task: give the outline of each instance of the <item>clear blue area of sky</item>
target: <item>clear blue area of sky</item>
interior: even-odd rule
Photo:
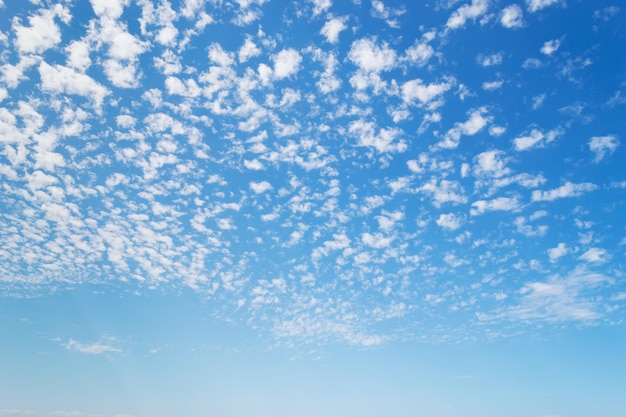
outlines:
[[[616,0],[434,0],[429,2],[386,0],[0,0],[0,417],[286,417],[379,416],[408,417],[622,417],[626,408],[625,310],[626,198],[626,23],[624,5]]]

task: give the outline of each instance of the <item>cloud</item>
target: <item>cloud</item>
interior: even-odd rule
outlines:
[[[579,259],[589,263],[595,263],[597,264],[602,263],[606,263],[610,259],[610,255],[605,249],[601,248],[590,248],[581,255]]]
[[[554,40],[546,41],[543,45],[540,50],[541,53],[545,55],[550,56],[559,49],[561,43],[561,39],[556,39]]]
[[[501,52],[490,55],[482,55],[482,54],[477,57],[477,60],[480,65],[484,67],[496,66],[501,64],[503,59],[503,55],[502,52]]]
[[[414,44],[405,51],[405,55],[403,59],[409,62],[414,65],[422,66],[425,65],[434,54],[435,53],[434,49],[428,42],[433,39],[435,35],[434,31],[426,33],[422,38],[422,41],[416,40]]]
[[[550,262],[554,263],[555,262],[560,258],[566,255],[569,251],[565,243],[562,242],[557,245],[557,247],[548,249],[548,253],[550,260]]]
[[[455,230],[459,228],[462,224],[464,220],[462,216],[457,216],[453,213],[449,213],[447,214],[441,214],[436,221],[437,225],[445,229],[450,230]]]
[[[512,211],[517,209],[520,205],[518,200],[514,197],[500,197],[490,200],[479,200],[475,202],[471,205],[470,213],[472,216],[481,215],[487,212],[494,211]]]
[[[618,147],[620,143],[618,139],[615,135],[608,135],[604,136],[595,136],[591,138],[588,142],[589,149],[595,154],[594,161],[595,163],[599,163],[603,160],[605,156],[613,154]]]
[[[350,123],[348,130],[351,134],[357,137],[359,146],[372,147],[381,153],[394,152],[404,152],[407,148],[407,144],[405,140],[401,138],[403,133],[399,128],[381,128],[377,130],[375,123],[359,120]]]
[[[321,34],[326,38],[327,42],[332,43],[337,43],[339,40],[339,34],[347,28],[346,21],[346,17],[334,17],[326,22],[320,31]]]
[[[563,185],[555,189],[546,191],[534,190],[531,197],[532,201],[553,201],[562,198],[579,197],[587,192],[593,191],[598,188],[595,184],[587,182],[575,184],[568,181]]]
[[[371,0],[372,7],[371,12],[372,16],[384,20],[386,24],[393,28],[399,28],[400,26],[398,22],[395,18],[404,14],[406,9],[404,7],[396,8],[391,8],[386,5],[380,0]]]
[[[529,12],[533,13],[537,11],[541,10],[549,6],[559,3],[562,0],[526,0],[527,7],[529,11]]]
[[[39,65],[39,72],[41,80],[41,87],[43,91],[65,94],[75,94],[90,99],[96,108],[101,109],[104,98],[110,94],[109,90],[100,84],[88,75],[77,72],[74,69],[58,65],[51,66],[44,62]]]
[[[503,83],[503,81],[494,81],[490,82],[483,82],[482,87],[483,90],[488,91],[493,91],[498,89],[502,87]]]
[[[270,183],[266,181],[256,182],[252,181],[249,185],[252,190],[257,194],[261,194],[266,192],[272,189],[273,188],[271,184]]]
[[[98,355],[110,353],[118,353],[122,352],[122,350],[112,345],[116,342],[115,338],[106,337],[101,340],[97,342],[91,343],[81,343],[73,339],[69,340],[65,347],[68,350],[86,354],[94,355]]]
[[[423,80],[419,79],[414,79],[403,84],[401,88],[401,94],[403,101],[409,104],[413,104],[416,100],[423,104],[428,104],[449,90],[453,85],[453,81],[451,80],[439,83],[424,84]]]
[[[111,19],[118,19],[122,15],[124,7],[129,5],[130,0],[90,0],[95,14],[98,16],[105,16]]]
[[[490,3],[486,0],[472,0],[471,4],[465,4],[451,14],[446,24],[447,29],[456,29],[464,27],[467,20],[470,19],[474,20],[487,12]]]
[[[506,7],[501,11],[500,18],[500,22],[503,27],[510,29],[515,29],[520,28],[524,26],[523,17],[523,12],[521,8],[517,4],[513,4]]]
[[[238,52],[238,58],[239,62],[245,62],[252,58],[261,55],[261,50],[257,46],[250,38],[246,38],[243,45],[241,47]]]
[[[48,9],[42,9],[38,14],[29,16],[28,19],[30,26],[26,27],[21,25],[18,18],[14,20],[13,27],[16,36],[15,45],[20,54],[25,54],[30,53],[39,54],[58,45],[61,41],[61,32],[59,26],[55,23],[55,18],[59,17],[66,25],[71,19],[71,15],[68,9],[59,3]]]
[[[295,74],[299,71],[302,58],[298,51],[292,48],[282,49],[278,54],[273,56],[274,68],[273,73],[275,78],[280,79],[289,77]]]
[[[309,2],[313,3],[314,7],[313,12],[313,16],[316,16],[329,9],[332,5],[332,0],[309,0]]]
[[[72,41],[66,48],[68,55],[67,63],[69,67],[72,67],[79,71],[84,72],[88,69],[92,62],[89,55],[90,50],[88,42],[80,41]]]
[[[487,110],[485,107],[481,107],[473,110],[469,113],[469,119],[464,122],[457,122],[453,128],[447,131],[443,139],[435,145],[436,147],[444,149],[456,149],[460,143],[461,137],[464,136],[473,136],[479,132],[492,120],[491,116],[487,115]]]
[[[557,128],[550,131],[545,134],[537,129],[532,129],[529,135],[525,136],[518,137],[513,140],[514,146],[517,151],[526,151],[538,147],[544,147],[558,137],[564,133],[562,129]]]
[[[396,51],[392,49],[385,43],[378,45],[375,38],[364,38],[353,42],[347,57],[356,65],[364,71],[369,72],[377,73],[390,70],[396,66]]]
[[[600,319],[605,315],[601,300],[591,294],[600,287],[612,284],[613,280],[601,274],[588,272],[580,267],[565,277],[555,275],[550,277],[545,281],[532,281],[525,284],[519,292],[518,304],[496,312],[492,314],[478,314],[480,320],[495,320],[499,319],[527,321],[563,322],[571,321],[586,322]]]
[[[495,178],[499,178],[504,176],[510,174],[511,170],[505,166],[509,160],[504,156],[504,152],[497,150],[493,150],[489,151],[483,152],[474,157],[474,175],[481,177],[486,176]]]

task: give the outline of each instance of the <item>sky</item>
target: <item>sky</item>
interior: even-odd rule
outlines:
[[[288,0],[0,0],[0,417],[319,417],[349,416],[436,417],[622,417],[626,404],[626,169],[626,9],[620,0]]]

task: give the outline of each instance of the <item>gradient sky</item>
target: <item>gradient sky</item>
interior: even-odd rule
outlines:
[[[349,416],[436,417],[622,417],[626,406],[626,214],[626,23],[624,6],[617,0],[440,0],[407,2],[370,0],[0,0],[0,417],[319,417]]]

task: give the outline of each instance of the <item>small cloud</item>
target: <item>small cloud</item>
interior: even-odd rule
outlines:
[[[273,73],[275,78],[280,79],[289,77],[297,73],[299,70],[302,59],[301,55],[294,48],[282,49],[278,54],[273,56],[274,68]]]
[[[605,249],[601,248],[590,248],[579,257],[579,259],[589,263],[606,263],[610,259],[610,255]]]
[[[456,230],[462,225],[463,221],[463,216],[457,216],[451,212],[447,214],[440,214],[439,218],[437,219],[436,223],[441,227],[448,230]]]
[[[533,13],[555,4],[559,2],[561,0],[526,0],[527,6],[529,12]]]
[[[484,200],[480,200],[473,203],[469,213],[473,216],[480,215],[490,211],[511,211],[517,209],[519,206],[519,202],[516,197],[511,198],[505,197],[500,197],[488,201]]]
[[[556,39],[554,40],[546,41],[540,50],[541,53],[545,55],[550,56],[559,49],[561,43],[561,39]]]
[[[249,185],[252,190],[257,194],[261,194],[272,189],[273,188],[271,184],[270,183],[266,181],[256,182],[252,181]]]
[[[347,18],[340,17],[336,17],[327,21],[322,28],[320,32],[326,39],[330,43],[337,43],[339,39],[339,34],[348,27],[345,22]]]
[[[539,147],[543,147],[551,142],[559,136],[563,134],[564,132],[561,128],[556,128],[544,134],[543,132],[537,129],[532,129],[530,133],[526,136],[522,136],[514,139],[513,141],[516,151],[525,151],[534,148]]]
[[[498,89],[502,87],[503,83],[503,81],[494,81],[490,82],[483,82],[482,86],[483,90],[488,91],[493,91]]]
[[[503,27],[510,29],[515,29],[523,27],[524,24],[523,19],[523,12],[521,8],[517,4],[513,4],[506,7],[501,11],[500,18],[500,22]]]
[[[396,52],[385,43],[381,45],[376,44],[375,38],[364,38],[353,42],[348,57],[353,63],[366,72],[378,73],[382,71],[388,71],[395,67],[396,63]]]
[[[486,13],[490,3],[486,0],[472,0],[471,4],[465,4],[453,12],[446,23],[446,27],[449,29],[458,29],[464,27],[467,20],[475,20]]]
[[[553,201],[560,198],[578,197],[582,195],[586,192],[590,192],[598,188],[596,185],[588,182],[575,184],[577,183],[566,182],[565,184],[555,189],[544,191],[537,190],[533,191],[531,198],[534,201]]]
[[[564,277],[552,276],[545,281],[534,281],[526,283],[519,291],[519,303],[499,310],[492,314],[478,313],[479,320],[495,320],[499,319],[529,321],[562,322],[570,321],[587,322],[603,318],[602,302],[592,295],[592,291],[601,286],[613,284],[613,280],[601,274],[590,273],[581,267]]]
[[[109,353],[117,353],[122,352],[122,350],[111,345],[116,342],[116,338],[106,337],[97,342],[91,343],[81,343],[73,339],[69,340],[65,347],[68,350],[77,352],[82,353],[94,355],[99,355]]]
[[[494,54],[485,56],[480,54],[477,58],[477,62],[483,67],[496,66],[501,64],[503,59],[503,56],[501,52]]]
[[[542,67],[543,65],[542,61],[536,58],[528,58],[523,62],[522,67],[527,70],[532,69],[537,69]]]
[[[569,250],[565,244],[565,243],[560,242],[555,248],[551,248],[547,250],[550,260],[553,263],[563,256],[565,256],[569,251]]]
[[[593,137],[589,140],[588,145],[590,149],[595,155],[594,162],[598,163],[603,160],[606,155],[610,155],[614,153],[620,143],[618,139],[615,135],[609,135],[605,136],[599,136]]]

